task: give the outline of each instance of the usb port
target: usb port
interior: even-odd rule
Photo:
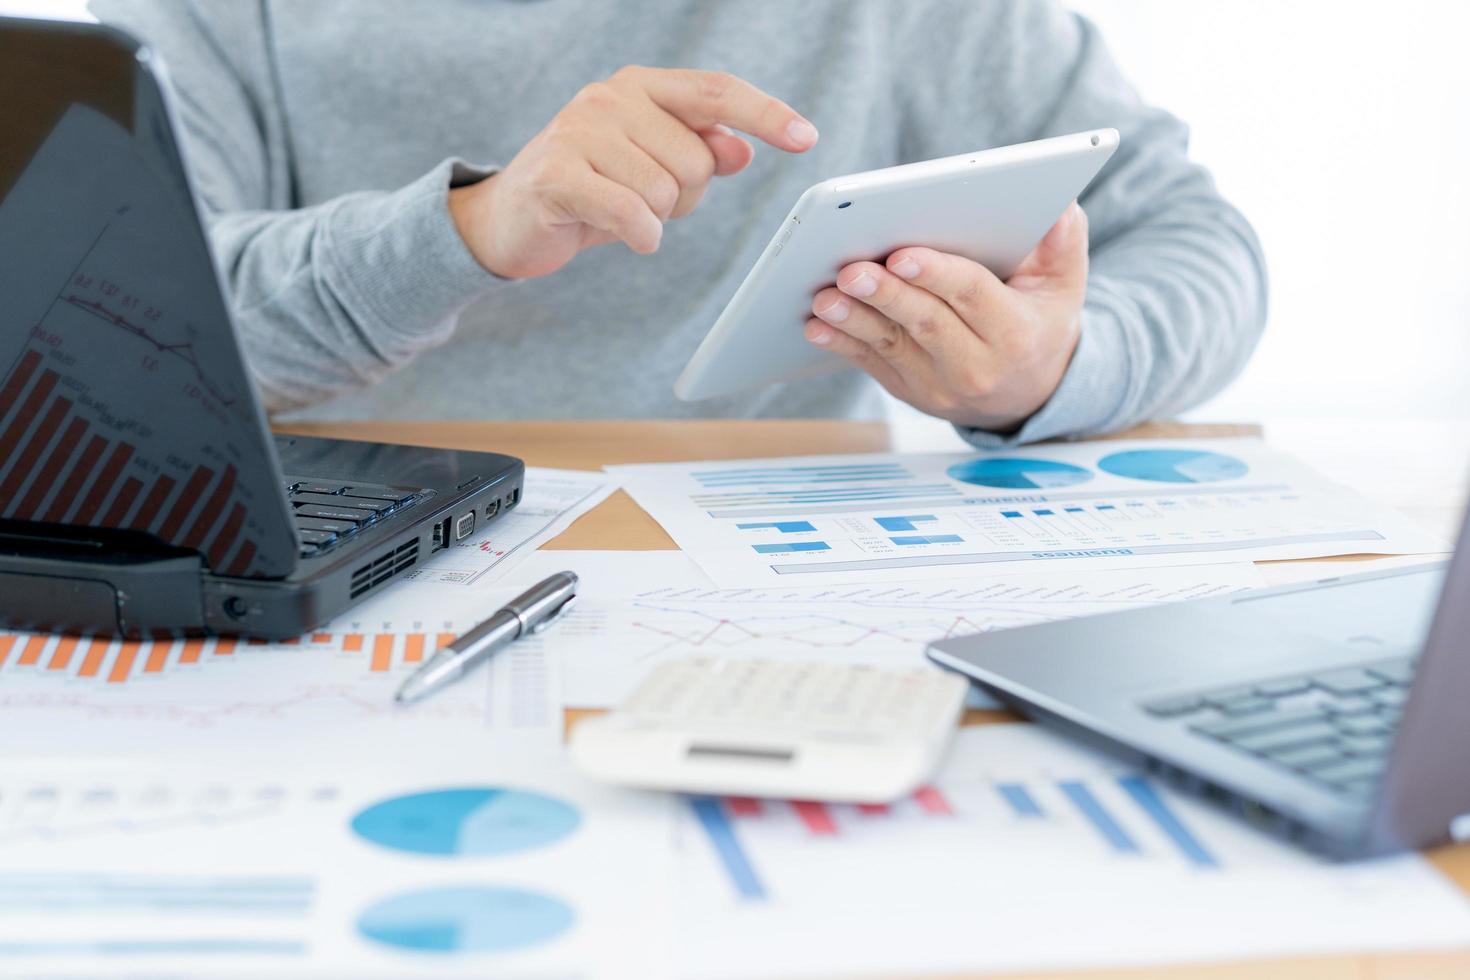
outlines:
[[[432,527],[432,541],[430,550],[431,554],[448,547],[451,530],[452,517],[446,517]]]
[[[499,499],[493,499],[485,506],[485,519],[488,521],[496,517],[499,513],[501,504]]]
[[[508,500],[508,506],[512,507],[519,503],[521,492],[521,488],[514,488]]]

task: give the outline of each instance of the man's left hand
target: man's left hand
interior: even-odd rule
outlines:
[[[841,269],[835,286],[817,292],[804,333],[810,343],[833,350],[867,372],[896,397],[929,414],[960,425],[1000,432],[1014,431],[1046,403],[1061,382],[1077,344],[1088,271],[1088,232],[1085,212],[1074,202],[1008,281],[1003,282],[982,265],[960,256],[920,247],[900,248],[883,263],[855,262]]]

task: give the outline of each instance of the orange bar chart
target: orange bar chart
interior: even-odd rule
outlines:
[[[395,638],[392,634],[381,634],[374,637],[372,656],[370,669],[375,672],[386,672],[391,668],[392,654]]]
[[[77,677],[91,678],[96,676],[110,646],[110,640],[102,638],[93,638],[88,641],[88,647],[83,656]]]
[[[138,641],[129,640],[122,643],[107,678],[109,683],[122,683],[126,681],[131,672],[132,666],[141,645]]]
[[[406,637],[405,642],[404,661],[411,663],[422,662],[424,654],[425,636],[421,634],[411,634]],[[3,654],[0,654],[0,660],[3,660]]]
[[[168,656],[172,649],[173,643],[167,640],[155,640],[152,645],[143,669],[145,673],[158,673],[162,672],[167,662]]]
[[[43,635],[33,635],[27,641],[18,660],[19,665],[27,666],[35,664],[39,661],[42,651],[50,638]]]
[[[172,637],[167,635],[125,640],[104,636],[37,634],[0,632],[0,670],[18,667],[39,667],[62,680],[102,680],[113,686],[142,676],[163,677],[177,667],[201,668],[213,657],[240,654],[244,657],[283,655],[300,656],[306,653],[345,654],[368,653],[358,668],[378,675],[423,662],[433,651],[455,641],[457,634],[450,632],[425,633],[419,623],[411,624],[413,631],[397,631],[392,623],[384,623],[382,632],[311,632],[288,642],[261,643],[234,637]]]
[[[59,639],[48,665],[48,670],[65,670],[69,664],[79,639],[76,635],[62,635]]]

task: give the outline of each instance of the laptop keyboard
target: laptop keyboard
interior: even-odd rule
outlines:
[[[1251,684],[1145,702],[1142,707],[1157,718],[1187,720],[1191,731],[1284,768],[1341,794],[1360,796],[1372,791],[1386,766],[1394,734],[1413,680],[1415,664],[1413,657],[1401,657],[1320,672],[1270,678]]]
[[[316,557],[344,542],[360,531],[399,513],[419,502],[429,492],[418,489],[359,483],[347,484],[331,481],[303,478],[288,478],[285,489],[291,504],[302,557]]]

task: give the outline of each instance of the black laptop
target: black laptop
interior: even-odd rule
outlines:
[[[301,437],[272,437],[249,376],[180,152],[155,55],[119,31],[96,25],[0,18],[0,368],[0,625],[14,629],[139,634],[216,631],[283,640],[319,626],[517,505],[522,492],[523,464],[508,456]]]

